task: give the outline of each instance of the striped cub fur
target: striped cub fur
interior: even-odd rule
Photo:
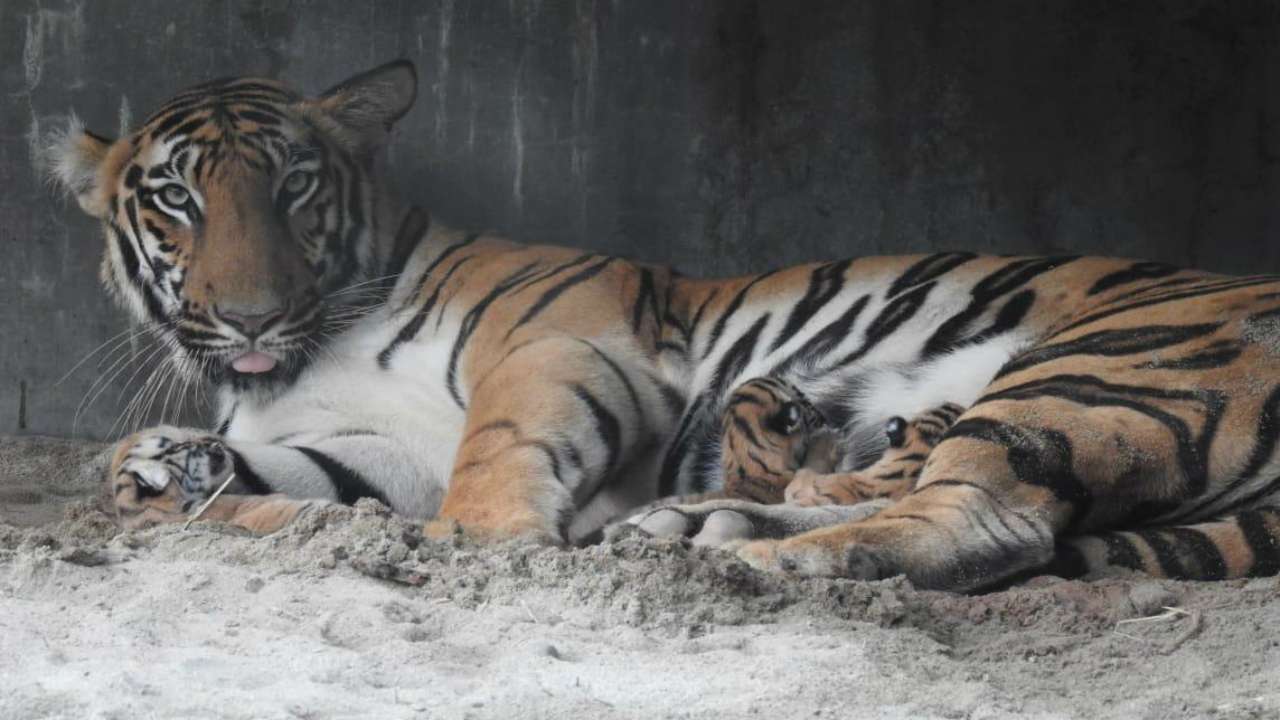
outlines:
[[[912,488],[902,484],[919,461],[886,456],[886,475],[839,483],[838,499],[884,494],[899,499],[875,515],[728,500],[733,525],[755,534],[735,551],[754,566],[783,572],[873,578],[902,573],[926,588],[972,589],[1051,562],[1078,572],[1118,565],[1175,577],[1222,578],[1280,571],[1280,350],[1280,280],[1272,276],[1229,277],[1142,261],[1081,257],[987,257],[965,252],[836,260],[729,279],[698,279],[622,258],[449,229],[425,211],[400,203],[381,172],[383,147],[393,126],[415,103],[416,71],[403,60],[359,74],[317,95],[304,95],[273,80],[231,77],[181,91],[137,127],[114,141],[73,128],[53,142],[55,177],[103,227],[102,280],[164,362],[134,405],[143,409],[199,383],[217,398],[209,430],[151,427],[122,441],[107,484],[124,524],[177,520],[218,481],[235,475],[213,516],[266,533],[319,503],[372,497],[428,522],[425,532],[562,541],[586,537],[620,512],[664,496],[723,491],[727,484],[761,499],[777,499],[784,466],[746,459],[724,476],[722,412],[734,390],[751,378],[775,378],[806,398],[858,458],[883,446],[884,423],[952,404],[964,409],[930,449]],[[710,510],[700,506],[679,511],[676,533],[694,532]],[[770,439],[794,463],[796,439]],[[745,433],[734,424],[728,449],[741,450]],[[753,431],[771,418],[743,419]]]
[[[808,462],[816,462],[831,466],[830,458],[809,457],[816,454],[830,454],[829,443],[819,434],[829,430],[826,420],[795,386],[777,377],[754,378],[739,386],[730,394],[721,424],[721,450],[724,496],[766,503],[780,502],[796,471]]]
[[[849,505],[879,499],[899,500],[914,488],[930,452],[963,411],[958,405],[947,403],[908,420],[898,417],[889,418],[884,427],[888,446],[881,457],[871,466],[857,471],[826,473],[807,468],[799,468],[786,488],[785,501],[801,505]]]

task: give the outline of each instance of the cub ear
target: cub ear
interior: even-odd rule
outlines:
[[[358,151],[369,151],[381,146],[393,124],[407,113],[415,101],[417,92],[417,73],[411,61],[401,59],[385,64],[350,78],[321,94],[312,104],[337,124],[339,132]]]
[[[51,182],[76,198],[81,208],[91,216],[101,218],[108,214],[107,194],[101,183],[100,170],[112,145],[112,141],[85,130],[81,122],[73,116],[67,120],[65,127],[50,133],[46,139],[42,161]]]

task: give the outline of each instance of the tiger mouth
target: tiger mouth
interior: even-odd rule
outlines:
[[[332,355],[326,348],[332,338],[364,312],[359,307],[338,306],[308,299],[293,306],[278,322],[257,328],[258,332],[247,334],[235,325],[229,327],[204,316],[182,315],[170,326],[191,367],[213,385],[230,388],[235,391],[274,392],[288,388],[314,363]]]
[[[291,386],[298,378],[310,363],[310,356],[299,348],[287,350],[273,348],[269,350],[257,349],[243,349],[220,358],[208,372],[209,379],[216,385],[227,386],[236,391],[259,391],[273,388],[279,390]]]
[[[289,384],[308,366],[323,342],[323,313],[318,306],[312,305],[283,319],[282,323],[265,328],[266,332],[242,333],[234,325],[230,332],[205,318],[185,317],[174,324],[175,338],[183,349],[186,363],[215,385],[230,383],[237,389],[258,388],[270,385]]]
[[[180,341],[185,353],[187,366],[216,386],[230,384],[234,389],[241,390],[291,384],[309,364],[311,354],[304,351],[304,345],[297,343],[284,344],[252,342],[236,342],[223,344],[219,347],[210,347],[206,344]]]
[[[273,354],[251,349],[233,358],[230,365],[234,372],[247,375],[257,375],[271,372],[279,363],[280,359]]]

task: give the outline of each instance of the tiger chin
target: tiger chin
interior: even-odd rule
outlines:
[[[751,377],[782,378],[847,438],[878,436],[888,420],[955,405],[944,433],[909,460],[919,476],[880,500],[889,504],[870,517],[839,504],[811,506],[725,501],[713,508],[687,506],[677,534],[695,538],[709,521],[747,529],[733,543],[746,562],[776,572],[870,578],[902,574],[921,586],[968,591],[1047,564],[1071,574],[1120,567],[1174,577],[1211,579],[1280,573],[1279,357],[1273,352],[1280,283],[1271,276],[1228,277],[1149,262],[1091,257],[986,257],[964,252],[838,260],[731,279],[698,279],[627,259],[450,229],[424,210],[399,202],[380,169],[387,137],[415,102],[417,79],[412,64],[400,60],[357,75],[313,96],[264,78],[227,78],[183,90],[121,138],[108,139],[73,126],[51,144],[53,177],[104,230],[102,281],[139,329],[161,342],[180,371],[212,388],[218,408],[207,429],[155,427],[120,442],[106,483],[123,526],[182,520],[222,482],[230,485],[206,510],[208,517],[266,533],[325,503],[377,498],[401,514],[430,520],[425,531],[563,542],[587,538],[613,517],[658,498],[722,490],[721,421],[732,391]]]

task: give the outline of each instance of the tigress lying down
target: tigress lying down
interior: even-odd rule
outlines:
[[[576,541],[618,514],[662,496],[713,491],[721,485],[718,426],[725,398],[748,377],[772,376],[791,382],[844,437],[878,436],[889,417],[912,417],[948,402],[965,409],[929,453],[912,488],[869,520],[853,506],[766,505],[730,500],[682,509],[688,535],[722,512],[756,538],[736,551],[757,568],[873,579],[903,573],[919,586],[964,590],[979,587],[1053,561],[1080,571],[1118,565],[1181,578],[1224,578],[1280,572],[1280,461],[1280,278],[1226,277],[1146,262],[1084,257],[981,257],[966,253],[844,260],[725,280],[690,279],[658,267],[566,248],[518,245],[495,236],[454,231],[394,201],[376,162],[390,127],[414,102],[416,79],[411,64],[398,62],[361,74],[312,99],[264,79],[224,79],[180,93],[131,133],[113,142],[73,128],[56,146],[56,176],[106,231],[102,278],[114,297],[168,354],[176,372],[208,382],[219,398],[215,432],[158,426],[119,444],[108,485],[123,525],[177,521],[234,472],[234,480],[205,516],[268,533],[319,503],[376,496],[401,513],[430,519],[426,532]]]

